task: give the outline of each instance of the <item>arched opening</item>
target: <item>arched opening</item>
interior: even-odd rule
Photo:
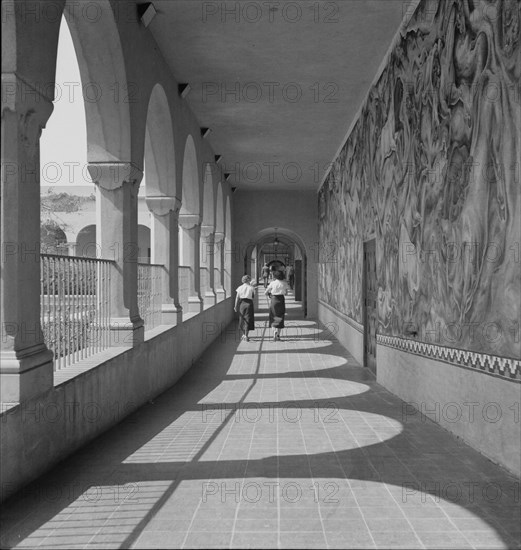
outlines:
[[[54,94],[54,109],[40,140],[41,192],[45,193],[52,186],[73,196],[85,195],[85,188],[94,194],[95,188],[87,163],[127,162],[130,158],[130,126],[129,97],[131,90],[127,84],[124,60],[113,10],[108,0],[96,0],[96,19],[85,17],[74,0],[66,0],[60,24],[57,46]],[[96,254],[89,243],[88,255],[95,258]],[[96,199],[99,208],[99,195]],[[100,238],[100,230],[96,236]],[[81,251],[74,254],[81,255]]]
[[[217,187],[215,211],[215,235],[214,258],[214,273],[215,289],[217,301],[221,301],[225,298],[224,283],[224,228],[225,230],[224,222],[225,216],[222,183],[218,182]]]
[[[56,65],[54,109],[40,140],[40,170],[41,174],[40,201],[42,217],[54,216],[53,223],[63,231],[68,230],[64,219],[54,214],[58,211],[62,212],[73,211],[57,204],[47,204],[46,198],[52,190],[55,196],[65,192],[73,201],[90,189],[94,195],[94,188],[87,172],[87,123],[82,89],[78,85],[81,81],[80,69],[75,52],[74,42],[66,18],[62,16],[59,33]],[[41,242],[44,243],[49,236],[45,231],[44,224],[41,224]],[[41,251],[50,253],[46,246]]]
[[[81,82],[87,123],[88,162],[110,162],[127,161],[131,158],[130,119],[129,105],[136,92],[131,84],[127,83],[125,63],[114,13],[109,0],[97,0],[96,4],[98,16],[94,18],[84,17],[77,8],[77,1],[67,0],[63,11],[71,34],[81,75],[75,82]]]
[[[232,271],[232,261],[234,257],[234,253],[232,243],[232,225],[231,212],[230,197],[229,194],[226,198],[225,223],[224,255],[224,288],[228,296],[231,295],[232,285],[231,275]]]
[[[174,137],[171,114],[166,94],[161,84],[156,84],[152,90],[148,106],[145,134],[144,153],[144,175],[140,188],[140,201],[145,197],[150,223],[148,261],[139,260],[143,263],[151,263],[163,267],[163,269],[153,268],[158,273],[161,286],[154,307],[162,311],[155,316],[164,324],[176,324],[178,320],[176,307],[171,306],[177,302],[177,229],[175,216],[178,206],[176,195],[176,171]],[[141,258],[144,242],[138,242]],[[141,233],[140,240],[145,237],[142,229]]]
[[[200,192],[199,188],[200,182],[196,150],[193,138],[189,135],[186,141],[183,159],[182,182],[182,201],[179,218],[179,287],[180,301],[183,309],[189,313],[199,313],[203,307],[203,303],[200,293],[200,231],[201,227],[200,208]]]
[[[54,96],[54,109],[40,140],[41,186],[69,186],[69,192],[78,186],[92,186],[92,179],[87,169],[87,163],[126,162],[130,159],[130,126],[129,97],[132,91],[127,84],[124,60],[113,10],[108,0],[96,0],[97,16],[95,20],[83,16],[73,0],[66,0],[60,26],[57,51]]]
[[[76,255],[78,256],[90,258],[95,258],[99,255],[97,254],[96,235],[96,225],[89,225],[80,230],[77,236],[76,241]]]

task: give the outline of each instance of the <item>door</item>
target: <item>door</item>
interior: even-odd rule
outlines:
[[[377,289],[376,266],[376,252],[375,239],[364,243],[363,289],[364,299],[363,303],[364,307],[364,366],[369,368],[376,375],[376,344],[377,318]]]

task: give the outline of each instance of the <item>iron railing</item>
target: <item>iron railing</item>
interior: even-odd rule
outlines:
[[[183,314],[189,311],[189,300],[191,284],[192,273],[192,269],[187,266],[178,266],[178,276],[179,298],[179,302],[183,309]]]
[[[105,260],[49,254],[41,254],[41,325],[46,345],[54,354],[54,370],[59,370],[110,347],[110,279],[113,261]]]
[[[205,292],[210,289],[210,272],[209,268],[205,267],[200,267],[200,285],[201,293],[204,297]]]
[[[138,304],[140,315],[145,324],[145,331],[149,330],[161,325],[163,294],[162,290],[165,266],[156,264],[144,264],[140,263],[138,266]]]

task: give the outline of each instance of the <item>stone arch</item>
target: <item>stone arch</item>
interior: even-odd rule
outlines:
[[[79,256],[93,258],[97,257],[96,232],[96,224],[92,224],[84,227],[79,231],[76,240],[76,255]]]
[[[184,311],[191,313],[200,313],[203,308],[203,302],[200,292],[200,240],[201,228],[200,181],[196,149],[192,136],[188,135],[185,144],[182,171],[182,195],[179,219],[179,236],[178,240],[179,262],[180,268],[178,275],[180,296],[187,296],[186,302],[181,301]]]
[[[145,172],[146,190],[147,197],[162,197],[167,196],[174,197],[176,193],[176,183],[175,148],[171,114],[166,93],[159,83],[154,86],[150,96],[147,113],[144,155],[146,168]]]
[[[215,225],[215,230],[220,233],[224,233],[225,227],[224,222],[225,216],[223,195],[222,184],[220,181],[217,186],[216,208]]]
[[[124,58],[115,16],[109,0],[96,0],[91,3],[91,17],[86,16],[74,0],[67,0],[64,9],[64,15],[72,36],[81,76],[87,124],[87,157],[89,162],[131,161],[131,129],[129,104],[135,91],[127,81]]]
[[[224,250],[224,288],[227,293],[231,293],[232,277],[231,278],[232,270],[232,259],[235,257],[233,253],[232,234],[232,229],[231,206],[230,195],[228,194],[225,200],[225,217],[224,221],[225,227]]]
[[[301,250],[303,255],[308,256],[308,252],[306,248],[305,243],[299,235],[293,231],[286,228],[277,227],[276,232],[273,227],[269,227],[259,231],[255,235],[250,238],[250,243],[264,243],[276,234],[280,239],[285,237],[290,240],[295,242]]]

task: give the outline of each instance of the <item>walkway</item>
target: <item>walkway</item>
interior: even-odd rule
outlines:
[[[63,549],[76,548],[519,548],[519,481],[428,420],[410,412],[401,401],[376,384],[372,376],[355,362],[327,331],[320,331],[315,323],[301,320],[301,309],[290,299],[289,327],[280,342],[272,342],[266,324],[266,305],[263,297],[256,321],[258,328],[250,342],[240,342],[232,326],[177,385],[63,463],[5,504],[2,510],[2,547]]]

